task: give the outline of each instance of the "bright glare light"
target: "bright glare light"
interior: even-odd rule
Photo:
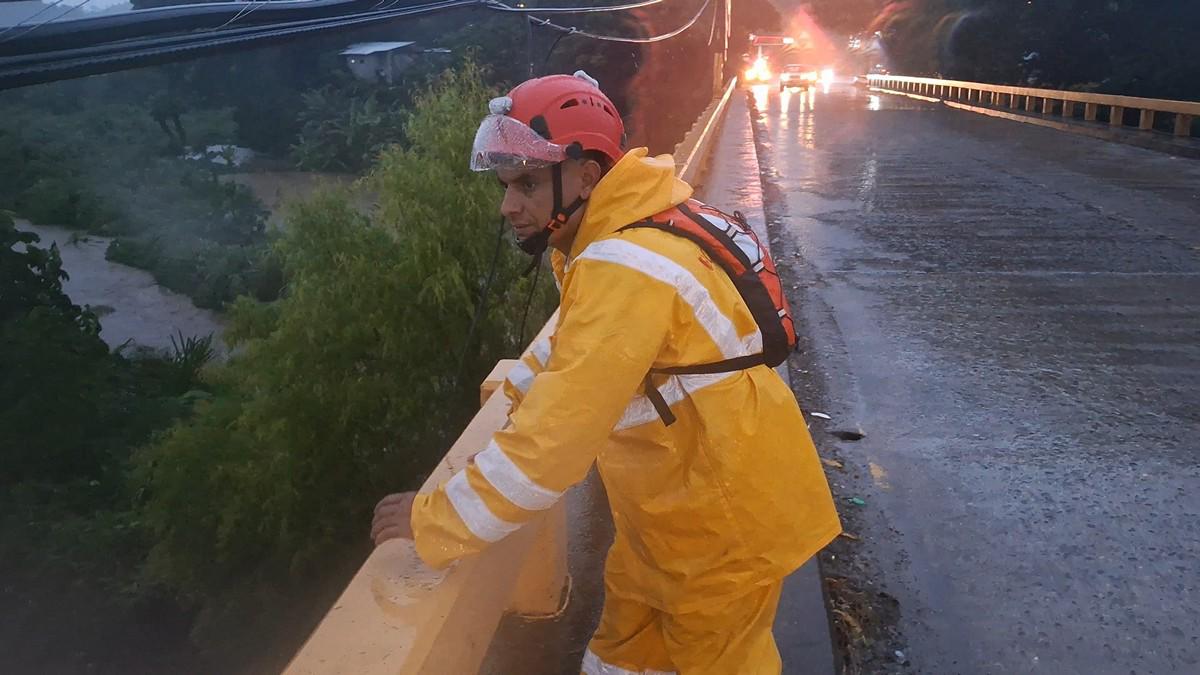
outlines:
[[[835,71],[831,68],[827,68],[821,71],[821,81],[827,85],[833,83],[835,76]]]
[[[769,86],[764,84],[760,84],[751,86],[751,91],[754,98],[756,107],[760,112],[764,112],[767,110],[769,99]]]
[[[783,44],[788,45],[794,44],[795,43],[795,39],[791,37],[784,37],[783,40]]]
[[[759,57],[745,73],[745,77],[747,81],[756,82],[765,82],[771,80],[772,74],[765,58]]]

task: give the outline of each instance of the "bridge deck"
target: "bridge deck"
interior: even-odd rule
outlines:
[[[908,657],[917,671],[935,673],[1094,673],[1193,672],[1197,667],[1200,614],[1195,563],[1200,547],[1200,162],[847,87],[813,95],[763,88],[752,92],[762,110],[763,148],[773,178],[767,192],[767,216],[778,220],[776,256],[784,260],[809,343],[796,384],[803,399],[834,416],[832,422],[813,421],[820,443],[839,451],[848,472],[833,474],[841,497],[860,496],[867,506],[842,505],[861,542],[832,566],[877,582],[899,600]],[[856,443],[834,440],[823,431],[860,427],[867,437]]]

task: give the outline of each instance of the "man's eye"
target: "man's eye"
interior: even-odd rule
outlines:
[[[531,181],[525,181],[522,183],[522,187],[525,191],[530,192],[534,191],[536,187],[535,183]]]

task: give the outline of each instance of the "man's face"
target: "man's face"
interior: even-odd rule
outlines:
[[[536,169],[497,169],[497,176],[505,191],[500,207],[501,214],[509,221],[517,238],[523,240],[538,234],[551,220],[554,208],[553,173],[552,166]],[[599,165],[593,161],[567,160],[561,164],[563,184],[562,206],[566,207],[580,197],[587,199],[599,179],[600,171]],[[565,225],[551,235],[548,245],[568,254],[587,206],[583,206],[575,212]]]

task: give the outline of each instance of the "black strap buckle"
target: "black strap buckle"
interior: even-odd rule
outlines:
[[[661,393],[654,385],[652,379],[652,374],[648,373],[644,381],[644,393],[666,426],[671,426],[677,419],[666,402]]]

